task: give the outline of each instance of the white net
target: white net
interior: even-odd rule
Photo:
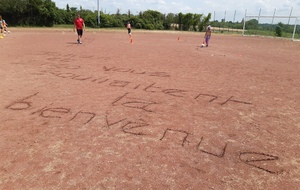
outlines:
[[[299,25],[298,17],[290,16],[262,16],[258,15],[256,16],[245,16],[243,32],[243,35],[265,36],[270,37],[275,37],[286,38],[294,40],[300,39],[299,26],[297,29],[297,25]]]
[[[245,11],[234,10],[219,12],[214,11],[212,14],[211,23],[213,32],[228,33],[235,33],[245,35],[263,36],[285,38],[295,40],[300,40],[300,16],[298,15],[299,11],[292,8],[285,8],[287,9],[263,10],[249,11],[245,10]]]

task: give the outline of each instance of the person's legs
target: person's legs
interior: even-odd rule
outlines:
[[[82,28],[81,31],[79,28],[77,31],[78,37],[77,41],[78,43],[82,43],[81,40],[83,32]]]
[[[206,36],[205,43],[206,41],[206,47],[208,47],[210,38],[210,36]]]
[[[77,40],[78,44],[80,40],[80,33],[78,28],[77,30]]]
[[[81,30],[80,37],[80,43],[82,43],[81,38],[82,40],[83,30]]]
[[[129,38],[131,35],[131,30],[132,29],[128,28],[128,32]]]

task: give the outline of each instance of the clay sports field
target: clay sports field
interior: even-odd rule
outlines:
[[[72,190],[77,189],[112,189],[195,190],[226,190],[247,189],[297,190],[300,185],[300,66],[299,58],[300,43],[282,39],[213,34],[208,48],[200,48],[205,33],[165,32],[133,31],[132,42],[128,37],[126,29],[114,31],[104,30],[85,30],[82,46],[76,43],[77,37],[71,29],[11,29],[11,33],[0,39],[1,62],[0,69],[0,189],[52,189]]]

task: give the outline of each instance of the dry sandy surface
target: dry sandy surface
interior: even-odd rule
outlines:
[[[215,189],[222,190],[248,189],[297,190],[300,185],[300,67],[299,59],[300,43],[287,40],[255,37],[230,36],[213,34],[210,46],[206,48],[200,48],[204,33],[157,32],[133,31],[132,41],[128,38],[126,29],[122,31],[89,30],[85,31],[82,46],[76,43],[76,35],[69,29],[10,29],[11,33],[0,39],[1,62],[0,69],[0,189],[117,189],[151,189],[155,190],[168,189],[178,190],[189,189]]]

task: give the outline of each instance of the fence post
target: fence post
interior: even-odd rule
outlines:
[[[247,13],[247,9],[245,9],[245,15],[243,20],[244,20],[243,30],[242,35],[244,36],[245,29],[246,19]]]

